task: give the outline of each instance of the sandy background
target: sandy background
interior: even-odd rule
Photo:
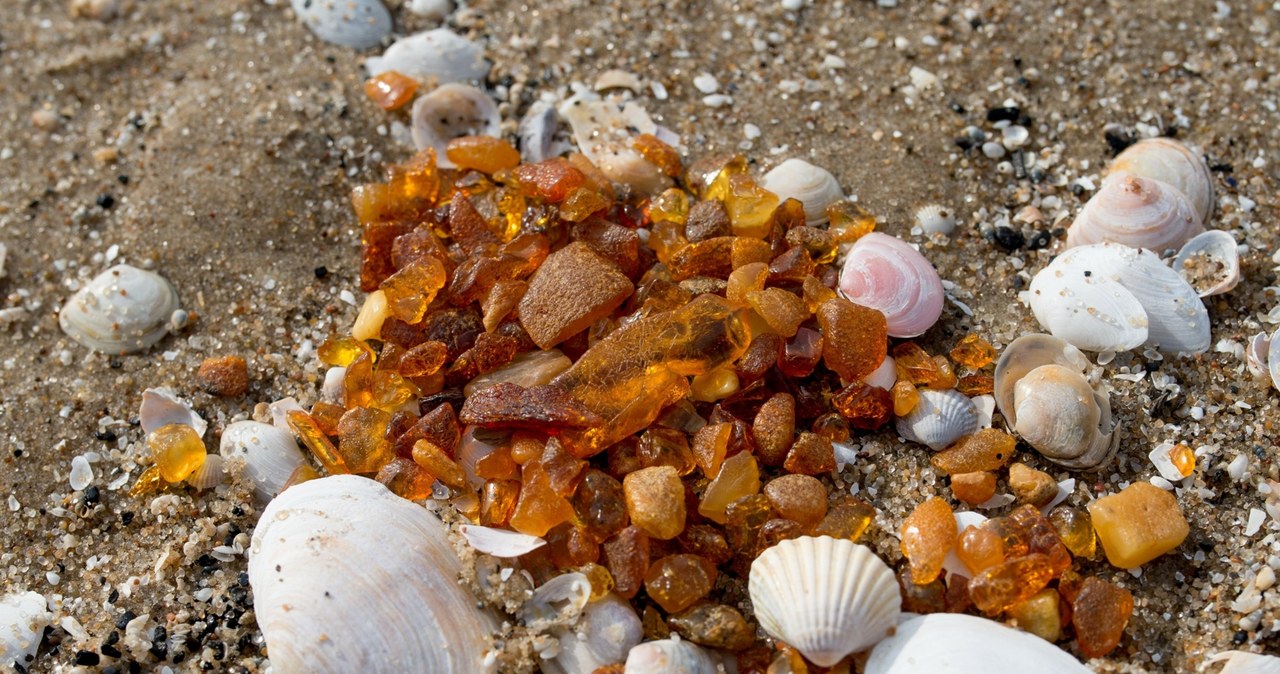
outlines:
[[[308,346],[349,325],[356,309],[339,295],[357,288],[358,236],[345,194],[405,152],[385,133],[391,118],[363,99],[359,53],[316,41],[281,2],[124,1],[116,18],[74,17],[67,1],[4,0],[0,4],[0,239],[9,249],[0,290],[7,310],[0,354],[0,499],[0,585],[42,592],[59,610],[32,671],[151,670],[255,672],[262,660],[241,556],[212,552],[243,547],[257,515],[242,486],[139,500],[128,497],[142,434],[134,419],[143,388],[170,385],[191,398],[213,426],[205,439],[214,448],[221,426],[257,403],[291,395],[310,403],[318,385]],[[1210,305],[1216,340],[1244,341],[1272,305],[1276,165],[1280,6],[1259,2],[908,2],[890,9],[863,0],[806,2],[798,12],[774,2],[485,2],[455,12],[449,23],[486,44],[511,117],[538,95],[617,67],[666,86],[668,100],[642,96],[652,114],[681,135],[692,155],[740,149],[766,168],[794,155],[828,167],[888,231],[908,238],[915,208],[935,201],[958,211],[962,225],[950,242],[927,244],[926,253],[976,316],[969,319],[952,304],[924,345],[942,349],[973,329],[999,345],[1036,327],[1015,297],[1025,277],[1048,261],[1048,251],[1005,253],[981,234],[1025,203],[1039,204],[1047,216],[1072,214],[1091,192],[1071,189],[1072,180],[1095,178],[1110,153],[1103,128],[1114,123],[1133,133],[1171,132],[1202,147],[1214,167],[1221,198],[1215,222],[1249,246],[1242,286]],[[1138,604],[1125,641],[1105,666],[1152,671],[1195,669],[1205,654],[1228,648],[1276,650],[1280,601],[1271,590],[1251,617],[1229,607],[1262,563],[1280,564],[1273,520],[1251,538],[1241,532],[1249,508],[1264,506],[1266,479],[1277,479],[1274,390],[1248,381],[1232,354],[1211,352],[1189,361],[1118,357],[1112,373],[1149,368],[1169,375],[1180,391],[1166,397],[1151,378],[1116,382],[1115,404],[1129,430],[1118,463],[1098,476],[1082,476],[1073,504],[1155,473],[1144,455],[1160,439],[1208,447],[1193,487],[1178,494],[1193,526],[1188,542],[1135,577],[1100,564],[1086,567],[1132,589]],[[114,262],[150,265],[172,280],[197,322],[144,355],[111,358],[89,352],[60,333],[55,313],[76,286]],[[909,506],[946,487],[926,467],[928,451],[883,437],[868,441],[866,463],[844,477],[875,491],[884,529],[894,530]],[[1007,102],[1021,106],[1045,177],[1036,184],[953,142],[971,124],[990,131],[985,111]],[[241,400],[210,397],[192,379],[202,357],[229,354],[248,358],[253,384]],[[96,499],[70,490],[67,479],[71,457],[96,452]],[[716,76],[731,105],[707,107],[691,79],[704,71]],[[1252,457],[1247,479],[1231,481],[1222,466],[1241,452]],[[399,33],[434,26],[396,9]],[[105,645],[126,657],[77,668]],[[932,87],[912,86],[913,65],[938,77]],[[893,540],[879,534],[877,548],[892,559]],[[747,144],[746,123],[758,125],[762,136]],[[1207,413],[1198,424],[1187,416],[1197,405]],[[1037,462],[1060,479],[1070,474]]]

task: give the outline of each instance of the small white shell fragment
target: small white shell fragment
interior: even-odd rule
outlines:
[[[1267,370],[1275,387],[1280,390],[1280,338],[1280,327],[1268,338],[1267,345],[1266,357]]]
[[[610,69],[599,74],[593,84],[593,89],[598,92],[602,92],[612,89],[625,89],[634,93],[639,93],[643,88],[641,81],[636,75],[628,71],[617,69]]]
[[[895,237],[878,232],[871,232],[858,239],[846,253],[838,284],[838,292],[852,302],[878,310],[885,316],[888,335],[903,338],[919,336],[933,326],[941,315],[945,293],[938,273],[931,263],[913,247]]]
[[[1251,337],[1244,348],[1244,355],[1246,366],[1251,375],[1260,379],[1268,376],[1268,357],[1271,336],[1264,332],[1260,332]]]
[[[445,28],[437,28],[398,39],[380,56],[369,57],[364,63],[371,77],[393,70],[426,84],[433,82],[440,84],[483,80],[489,72],[490,64],[485,60],[483,47],[468,40]]]
[[[94,476],[92,468],[87,458],[83,455],[78,455],[72,458],[69,479],[70,487],[77,492],[84,489],[92,483]]]
[[[35,592],[28,591],[9,594],[0,600],[0,660],[6,667],[13,663],[18,663],[29,669],[30,663],[39,647],[43,637],[44,630],[50,623],[53,614],[48,610],[44,596]]]
[[[345,396],[345,390],[344,385],[347,368],[342,366],[333,366],[326,370],[321,389],[321,399],[326,402],[337,404],[341,404]]]
[[[572,572],[556,576],[534,590],[533,595],[519,610],[518,616],[525,625],[535,629],[543,629],[556,623],[570,624],[576,620],[588,603],[591,593],[591,583],[583,573]]]
[[[1177,445],[1173,443],[1163,442],[1155,446],[1147,456],[1163,478],[1172,482],[1176,482],[1181,480],[1185,477],[1173,462],[1171,452]]]
[[[0,278],[4,278],[6,275],[7,247],[4,243],[0,243]]]
[[[409,0],[407,7],[410,12],[416,15],[431,19],[442,19],[452,13],[454,6],[452,0]]]
[[[1244,532],[1244,536],[1252,536],[1259,531],[1266,518],[1266,514],[1263,510],[1256,508],[1250,508],[1247,523]]]
[[[909,71],[909,77],[913,86],[920,90],[928,89],[938,84],[938,77],[933,73],[917,66],[912,66]]]
[[[297,400],[291,397],[287,397],[282,399],[271,402],[268,406],[270,413],[273,426],[291,435],[292,431],[287,419],[288,412],[293,411],[306,411]]]
[[[1214,203],[1214,182],[1210,172],[1199,151],[1171,138],[1152,138],[1141,140],[1122,151],[1111,164],[1105,179],[1110,181],[1118,174],[1130,173],[1170,185],[1188,199],[1201,222],[1208,223],[1211,217]]]
[[[1173,268],[1193,287],[1201,298],[1225,293],[1235,288],[1240,279],[1240,268],[1238,244],[1230,233],[1220,230],[1210,230],[1197,235],[1183,245],[1172,264]]]
[[[558,155],[569,148],[568,144],[556,139],[562,127],[559,114],[553,102],[546,100],[538,100],[531,105],[520,121],[517,132],[522,160],[526,163],[537,163]]]
[[[991,428],[993,420],[993,414],[996,408],[996,399],[991,395],[972,396],[971,401],[973,402],[978,414],[979,428]]]
[[[695,88],[700,92],[704,94],[714,94],[719,88],[719,83],[713,75],[704,72],[694,77],[692,81]]]
[[[449,141],[464,136],[486,135],[495,137],[499,135],[501,118],[497,107],[489,96],[475,87],[456,83],[448,83],[415,100],[411,113],[414,144],[420,150],[429,147],[435,149],[437,165],[443,168],[454,168],[455,164],[446,157],[446,148]]]
[[[1274,656],[1238,651],[1227,651],[1210,656],[1205,662],[1212,664],[1225,661],[1225,664],[1217,674],[1280,674],[1280,658]]]
[[[362,49],[375,46],[391,33],[392,23],[390,13],[380,0],[291,0],[293,11],[312,33],[326,42],[356,49]]]
[[[219,454],[207,454],[202,465],[186,478],[186,483],[198,490],[205,490],[214,488],[220,485],[224,478],[224,458]]]
[[[908,415],[895,418],[895,428],[900,436],[908,440],[929,446],[933,451],[941,451],[965,436],[976,432],[979,427],[978,413],[972,401],[954,389],[943,390],[921,389],[919,393],[919,401]]]
[[[896,372],[894,359],[890,356],[886,356],[880,365],[865,378],[864,383],[871,386],[875,386],[887,390],[891,388],[896,381]]]
[[[245,464],[245,473],[253,482],[258,499],[263,502],[271,500],[279,493],[295,470],[304,462],[304,457],[292,434],[274,426],[254,421],[245,420],[230,424],[223,432],[220,442],[219,452],[223,458],[243,457]]]
[[[1246,476],[1249,466],[1249,461],[1247,455],[1243,454],[1238,454],[1227,466],[1228,476],[1235,480],[1241,480]]]
[[[937,204],[929,204],[918,209],[915,214],[917,222],[923,231],[930,234],[939,234],[950,235],[956,227],[956,220],[953,213],[945,207]]]
[[[501,558],[511,558],[520,556],[547,544],[545,539],[512,531],[481,526],[464,524],[460,526],[459,530],[473,548],[480,552]]]
[[[611,593],[598,600],[587,604],[577,625],[572,628],[559,630],[560,652],[552,659],[541,664],[544,674],[588,674],[604,666],[623,662],[631,649],[638,645],[643,640],[643,627],[639,617],[627,601]]]
[[[827,221],[826,208],[832,204],[845,198],[843,191],[835,177],[827,170],[800,159],[789,158],[765,174],[760,181],[761,187],[777,195],[781,202],[793,197],[802,203],[806,217],[806,221],[809,226],[815,226]]]
[[[942,568],[949,575],[956,575],[967,578],[972,577],[972,573],[965,564],[961,561],[956,553],[954,546],[948,553],[942,564]],[[953,513],[958,533],[963,533],[968,526],[978,526],[989,518],[981,514],[971,511],[959,511]]]
[[[1008,149],[1016,149],[1025,145],[1029,138],[1029,131],[1023,126],[1014,124],[1004,128],[1001,133],[1001,143]]]
[[[723,674],[726,670],[722,669],[719,659],[708,650],[674,635],[666,639],[651,641],[638,644],[629,651],[624,668],[624,674]]]
[[[1029,670],[1041,674],[1092,674],[1090,670],[1060,648],[1036,636],[987,619],[962,614],[936,613],[913,618],[898,625],[893,635],[879,642],[872,650],[863,670],[864,674],[931,674],[980,672],[984,674],[1026,674]]]
[[[139,412],[139,420],[144,432],[148,434],[163,426],[171,424],[180,424],[190,426],[202,438],[207,428],[207,422],[195,412],[188,402],[180,398],[174,390],[165,387],[144,389]]]
[[[59,313],[59,324],[64,333],[88,348],[114,355],[142,351],[159,341],[168,333],[167,321],[178,306],[178,295],[172,285],[163,276],[127,265],[121,264],[110,268],[91,280],[68,300]]]
[[[613,182],[629,186],[638,193],[648,194],[657,192],[671,185],[671,180],[654,165],[646,160],[633,146],[635,136],[646,133],[661,137],[659,129],[644,109],[630,101],[621,103],[601,98],[592,92],[583,91],[564,101],[558,108],[559,115],[570,125],[579,150]]]
[[[1099,191],[1090,198],[1069,228],[1066,244],[1069,248],[1105,242],[1113,242],[1136,248],[1144,248],[1160,253],[1168,249],[1177,249],[1193,237],[1204,231],[1201,219],[1186,196],[1168,184],[1127,173],[1117,173],[1109,176]]]

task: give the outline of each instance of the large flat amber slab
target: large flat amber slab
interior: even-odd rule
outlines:
[[[575,242],[549,255],[530,281],[528,289],[518,305],[520,323],[536,344],[543,349],[549,349],[590,326],[594,322],[611,314],[633,291],[633,284],[616,266],[598,255],[585,243]]]
[[[1098,499],[1088,505],[1088,510],[1109,561],[1115,566],[1126,569],[1138,567],[1176,548],[1189,534],[1189,526],[1174,495],[1146,482],[1136,482],[1118,493]]]

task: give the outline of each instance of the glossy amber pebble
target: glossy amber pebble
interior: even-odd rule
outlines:
[[[778,466],[782,464],[793,441],[795,430],[795,398],[788,393],[780,392],[772,395],[760,408],[752,425],[752,431],[756,447],[756,455],[760,462],[769,466]]]
[[[467,485],[467,477],[462,467],[441,448],[437,446],[429,440],[419,440],[413,445],[412,458],[417,464],[443,483],[456,489],[461,489]]]
[[[293,470],[281,491],[305,482],[324,477],[307,463],[303,463]]]
[[[366,80],[363,86],[365,95],[383,110],[397,110],[412,100],[419,86],[416,80],[392,69]]]
[[[373,350],[364,342],[347,336],[334,336],[325,340],[317,349],[317,356],[321,362],[331,366],[347,367],[358,357],[362,355],[374,356]]]
[[[461,430],[452,406],[447,403],[438,405],[419,418],[411,428],[395,439],[396,454],[409,457],[413,445],[417,440],[426,439],[453,456],[461,438]]]
[[[1043,554],[1048,557],[1055,577],[1070,568],[1072,561],[1070,552],[1062,542],[1051,522],[1041,514],[1039,507],[1028,504],[1019,507],[1009,514],[1006,518],[1020,528],[1022,537],[1027,541],[1029,552]]]
[[[994,389],[994,378],[990,376],[982,374],[965,375],[959,378],[955,386],[956,390],[965,395],[971,397],[982,395],[989,395],[993,393]]]
[[[713,402],[727,398],[737,393],[740,387],[740,383],[737,373],[732,367],[723,366],[694,377],[690,383],[690,394],[693,400],[701,402]]]
[[[569,222],[582,222],[592,215],[603,211],[612,205],[612,201],[604,195],[594,190],[583,186],[572,189],[560,205],[559,213],[561,218]]]
[[[536,536],[543,536],[554,526],[571,520],[574,516],[574,511],[568,500],[556,493],[552,488],[547,473],[536,460],[525,465],[522,471],[522,483],[516,507],[510,519],[511,528],[521,533]]]
[[[808,431],[801,431],[794,441],[784,461],[783,466],[788,472],[809,475],[814,475],[831,472],[836,468],[834,453],[834,449],[830,440],[824,437]]]
[[[407,323],[416,324],[421,320],[427,309],[447,280],[444,265],[434,256],[424,256],[396,272],[382,282],[379,286],[386,296],[391,315]]]
[[[135,498],[158,492],[165,487],[166,483],[160,473],[160,467],[153,465],[145,470],[139,477],[129,490],[129,496]]]
[[[775,512],[780,517],[797,522],[807,529],[819,524],[827,513],[827,490],[819,480],[810,476],[794,474],[781,476],[770,481],[764,486],[764,492]]]
[[[591,586],[590,601],[597,601],[608,595],[614,588],[615,582],[607,568],[597,563],[586,563],[578,568],[577,572],[586,576]]]
[[[718,237],[686,245],[675,251],[668,263],[673,279],[680,281],[699,276],[705,276],[726,279],[733,270],[731,252],[735,237]]]
[[[564,200],[574,188],[581,186],[587,181],[585,174],[565,159],[557,157],[534,164],[521,164],[512,171],[527,195],[543,199],[552,203],[558,203]]]
[[[568,498],[573,495],[581,478],[583,473],[587,467],[587,463],[566,451],[557,438],[553,437],[546,442],[543,452],[538,460],[548,477],[549,483],[554,492],[564,497]]]
[[[1056,642],[1061,636],[1062,625],[1058,593],[1056,589],[1048,588],[1039,592],[1030,598],[1008,609],[1008,616],[1013,620],[1016,627],[1036,635],[1050,642]]]
[[[821,415],[814,420],[811,427],[812,431],[830,440],[834,443],[843,443],[848,442],[851,436],[849,424],[839,413],[830,412]]]
[[[477,459],[474,464],[474,472],[477,477],[487,480],[508,480],[519,479],[520,464],[516,463],[511,454],[509,444],[498,447],[491,452]]]
[[[1072,622],[1081,652],[1087,657],[1102,657],[1111,652],[1118,644],[1133,610],[1133,597],[1129,591],[1096,577],[1088,577],[1083,582],[1072,604]]]
[[[893,401],[894,415],[900,417],[905,416],[914,410],[920,399],[919,393],[915,385],[908,380],[900,380],[895,382],[891,390],[891,396]]]
[[[875,518],[876,514],[874,507],[859,499],[851,497],[847,497],[829,508],[826,515],[814,530],[814,536],[820,536],[825,535],[857,542],[871,525]]]
[[[874,216],[860,206],[847,200],[842,199],[828,206],[826,211],[829,221],[829,230],[839,243],[845,244],[850,243],[875,230],[876,221]]]
[[[286,415],[287,423],[304,445],[320,463],[330,475],[350,473],[344,459],[309,414],[300,410],[291,410]]]
[[[760,262],[756,262],[736,268],[729,274],[726,290],[726,299],[732,304],[739,306],[749,306],[749,298],[752,294],[763,290],[768,276],[768,264]]]
[[[956,387],[958,380],[950,363],[945,356],[938,355],[933,357],[937,368],[937,378],[928,384],[929,388],[937,390],[951,389]]]
[[[920,584],[932,582],[940,574],[943,561],[956,544],[957,536],[957,525],[951,508],[942,498],[932,497],[916,507],[903,522],[901,530],[901,550],[910,563],[913,581]]]
[[[1049,512],[1048,518],[1054,527],[1063,543],[1070,551],[1073,556],[1085,559],[1092,559],[1096,553],[1097,537],[1093,527],[1092,521],[1087,511],[1067,506],[1058,506]]]
[[[614,579],[616,592],[623,597],[629,599],[635,596],[643,584],[645,575],[650,565],[650,544],[648,536],[638,527],[633,525],[625,528],[603,544],[603,562]]]
[[[1045,554],[1033,553],[1009,559],[978,572],[969,582],[969,593],[975,607],[989,615],[994,615],[1028,599],[1042,590],[1055,575],[1052,564]]]
[[[727,178],[727,193],[723,200],[727,212],[735,235],[756,238],[765,238],[770,230],[771,218],[779,202],[778,196],[762,188],[749,175],[738,173],[724,173]]]
[[[1170,458],[1176,468],[1184,478],[1194,472],[1196,464],[1196,458],[1193,450],[1187,446],[1182,444],[1177,444],[1170,452]]]
[[[397,495],[408,500],[420,500],[428,498],[432,495],[432,487],[436,479],[412,460],[396,457],[384,465],[378,472],[375,479]]]
[[[485,526],[505,526],[508,522],[515,509],[520,489],[520,482],[515,480],[487,480],[481,490],[480,499],[480,523]]]
[[[150,449],[160,476],[168,483],[174,484],[182,481],[203,465],[207,452],[204,444],[200,437],[192,427],[184,424],[169,424],[156,429],[147,436],[147,444]]]
[[[844,382],[851,382],[861,380],[872,372],[883,362],[887,352],[887,325],[883,314],[877,310],[862,306],[836,296],[819,305],[816,315],[824,339],[823,360],[827,367],[837,373]]]
[[[571,501],[576,516],[588,535],[597,541],[603,541],[619,532],[626,527],[629,521],[622,484],[604,472],[594,469],[587,469],[577,486]]]
[[[349,410],[343,415],[338,424],[339,442],[337,449],[348,469],[354,473],[369,473],[377,471],[395,456],[394,447],[388,432],[391,419],[391,414],[378,409],[357,407]]]
[[[551,254],[529,281],[529,286],[518,305],[521,324],[539,348],[548,349],[583,330],[596,321],[612,313],[633,291],[632,283],[614,265],[598,255],[585,243],[575,242]]]
[[[1095,500],[1088,505],[1088,511],[1109,562],[1115,566],[1127,569],[1138,567],[1176,548],[1189,534],[1189,526],[1174,495],[1146,482],[1135,482],[1118,493]]]
[[[388,254],[396,238],[412,230],[411,223],[397,220],[388,221],[376,220],[363,226],[360,280],[360,289],[366,292],[376,290],[381,282],[396,271]],[[370,186],[353,190],[353,202],[356,195]]]
[[[956,554],[962,563],[975,575],[980,572],[1004,561],[1005,557],[1005,547],[1002,538],[995,532],[987,528],[969,525],[960,535],[957,544]]]
[[[698,506],[698,513],[708,519],[723,524],[726,520],[726,510],[729,504],[740,498],[756,494],[760,489],[759,470],[754,457],[749,452],[740,452],[728,458],[722,463],[716,476],[708,485]]]
[[[875,430],[884,425],[893,414],[894,404],[890,392],[875,386],[870,386],[859,380],[855,380],[831,398],[831,406],[846,419],[852,427],[864,430]]]
[[[904,379],[918,386],[930,386],[937,383],[942,375],[939,371],[937,361],[921,347],[913,342],[905,342],[895,346],[892,351],[895,365],[900,380]]]
[[[670,222],[682,225],[686,223],[691,214],[691,209],[688,194],[681,189],[672,187],[668,189],[650,201],[648,212],[652,222]],[[722,234],[728,234],[726,214],[725,218],[726,228]]]
[[[503,139],[487,136],[463,136],[449,141],[446,147],[446,157],[460,168],[477,170],[491,175],[502,169],[512,169],[520,163],[520,154],[509,142]]]
[[[645,160],[654,165],[665,175],[671,177],[679,177],[683,171],[682,162],[678,151],[652,134],[644,133],[636,136],[633,142],[633,147]]]
[[[778,361],[779,370],[786,375],[797,378],[810,376],[823,354],[824,343],[822,335],[813,329],[801,327],[794,336],[786,341],[781,355]]]
[[[664,540],[674,538],[684,530],[686,516],[684,488],[677,471],[669,466],[659,466],[643,469],[629,474],[622,480],[628,513],[632,522],[652,537]]]
[[[805,534],[804,527],[795,521],[781,518],[772,518],[765,522],[761,528],[755,553],[757,556],[766,549],[786,540],[798,538]]]
[[[983,471],[995,471],[1006,465],[1015,456],[1016,438],[998,429],[983,429],[962,439],[952,446],[933,456],[931,462],[935,468],[949,474]]]
[[[809,318],[809,313],[802,299],[792,293],[782,289],[773,287],[748,293],[748,303],[765,321],[773,332],[787,338],[794,336],[802,323]]]
[[[448,356],[448,349],[443,343],[436,341],[427,341],[413,347],[408,350],[400,360],[398,370],[402,376],[411,377],[424,377],[435,373],[442,367]]]
[[[770,264],[770,283],[802,283],[804,278],[812,274],[814,270],[814,264],[807,250],[799,246],[795,246],[773,259]]]
[[[981,369],[993,362],[996,356],[995,349],[986,341],[976,334],[971,333],[965,336],[950,352],[951,359],[964,366],[975,369]]]
[[[373,364],[373,356],[362,354],[355,359],[348,367],[342,379],[343,393],[343,403],[348,409],[352,408],[370,406],[373,401],[373,385],[374,381]]]
[[[953,493],[957,499],[971,505],[977,505],[985,502],[994,496],[996,488],[996,477],[993,473],[986,471],[970,472],[951,475],[950,484]]]
[[[756,494],[735,500],[726,508],[725,534],[730,547],[737,551],[756,551],[761,528],[772,517],[772,508],[767,498],[762,494]]]
[[[674,613],[684,610],[709,593],[714,585],[717,574],[715,567],[708,561],[698,556],[685,554],[677,554],[664,557],[653,562],[645,573],[644,583],[647,595],[669,613]]]

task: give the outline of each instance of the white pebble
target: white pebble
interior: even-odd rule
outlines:
[[[1248,521],[1244,533],[1247,536],[1251,536],[1259,531],[1266,517],[1265,511],[1255,508],[1251,508],[1249,512]]]
[[[410,0],[407,6],[411,13],[433,19],[442,19],[453,11],[453,4],[451,0]]]
[[[1235,480],[1240,480],[1245,476],[1249,465],[1248,456],[1241,454],[1235,457],[1227,466],[1228,475]]]
[[[1156,446],[1148,455],[1149,459],[1164,479],[1173,482],[1179,481],[1185,477],[1174,463],[1171,454],[1176,445],[1168,442],[1163,442]]]
[[[909,72],[909,76],[914,86],[918,89],[922,90],[930,88],[934,86],[938,83],[938,77],[931,72],[917,66],[912,66]]]
[[[749,140],[754,140],[758,138],[762,135],[761,129],[756,124],[746,123],[743,128],[745,138]]]
[[[781,5],[784,10],[791,11],[795,11],[801,8],[802,4],[803,4],[802,0],[782,0]]]
[[[72,458],[69,479],[71,488],[77,491],[82,490],[89,486],[93,480],[94,476],[92,468],[87,459],[82,455]]]
[[[704,105],[715,108],[733,104],[732,103],[732,97],[722,94],[712,94],[703,97],[702,101]]]
[[[1269,566],[1263,566],[1258,573],[1255,579],[1255,586],[1260,590],[1264,590],[1268,589],[1274,585],[1276,581],[1276,572]]]
[[[708,73],[702,73],[693,78],[693,85],[703,94],[711,94],[716,92],[719,88],[719,84],[716,78]]]
[[[983,144],[981,149],[985,156],[992,159],[998,159],[1003,157],[1006,152],[1005,147],[999,143],[992,141]]]
[[[1011,125],[1002,130],[1002,142],[1005,147],[1011,149],[1015,149],[1024,145],[1029,140],[1029,132],[1025,127],[1018,125]]]

